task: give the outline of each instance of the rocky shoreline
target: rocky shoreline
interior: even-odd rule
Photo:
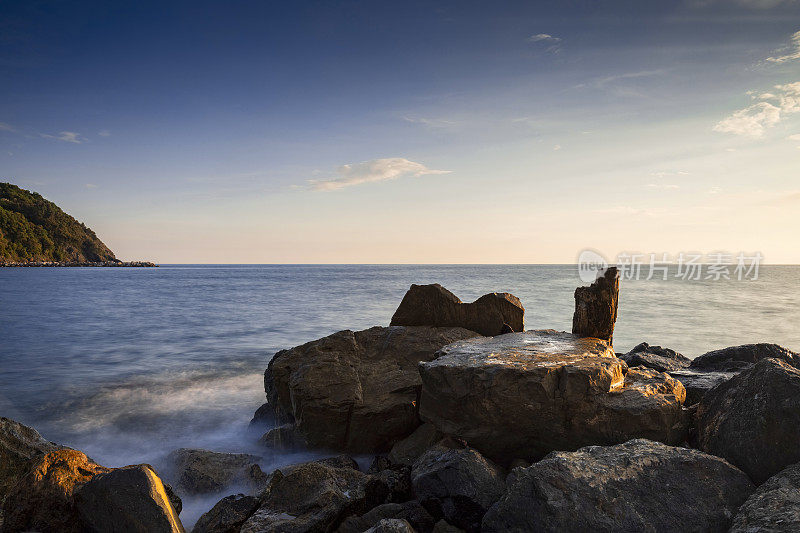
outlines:
[[[692,360],[670,349],[642,343],[626,354],[615,353],[612,343],[620,279],[611,267],[591,286],[577,288],[572,333],[541,329],[523,331],[524,307],[514,295],[491,293],[468,305],[439,285],[412,285],[388,326],[341,332],[274,354],[263,376],[267,402],[257,410],[250,427],[258,432],[264,456],[177,449],[160,465],[135,465],[117,469],[104,468],[81,453],[44,440],[34,429],[0,418],[0,532],[41,531],[183,531],[180,496],[223,495],[194,525],[194,533],[339,532],[451,532],[626,531],[771,532],[800,530],[800,355],[775,344],[754,344],[715,350]],[[260,465],[272,455],[304,450],[325,451],[330,457],[264,472]]]
[[[34,262],[0,262],[0,267],[158,267],[158,265],[152,262],[142,261],[112,261],[90,262],[63,262],[38,261]]]

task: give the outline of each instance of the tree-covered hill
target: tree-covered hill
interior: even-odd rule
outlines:
[[[95,262],[116,260],[112,251],[101,242],[93,231],[63,211],[55,204],[47,200],[37,193],[22,189],[12,184],[0,182],[0,262],[50,261],[67,262]]]

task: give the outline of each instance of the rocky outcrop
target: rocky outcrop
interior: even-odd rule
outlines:
[[[365,531],[364,533],[415,533],[415,531],[411,525],[405,520],[401,519],[382,519],[374,526]]]
[[[75,501],[81,516],[93,531],[122,531],[134,533],[183,533],[184,529],[161,480],[149,465],[137,465],[116,469],[109,472],[96,474],[76,492]]]
[[[413,499],[413,494],[410,477],[411,467],[403,464],[394,464],[385,456],[377,456],[366,473],[375,477],[377,481],[386,486],[388,490],[386,501],[390,503],[400,503]]]
[[[762,359],[773,358],[782,360],[796,368],[800,368],[800,354],[793,352],[776,344],[760,343],[735,346],[709,352],[694,359],[691,363],[691,369],[708,371],[729,372],[735,372],[748,368]]]
[[[605,341],[549,330],[540,330],[456,342],[442,349],[435,360],[419,365],[423,384],[419,415],[443,433],[463,439],[487,457],[504,464],[518,458],[534,460],[553,450],[573,450],[590,444],[613,444],[640,437],[676,444],[686,439],[687,422],[681,407],[685,392],[681,384],[667,375],[645,369],[628,372],[626,364],[615,356],[611,346]]]
[[[800,371],[779,359],[763,359],[747,370],[716,387],[707,393],[699,405],[697,415],[698,445],[703,450],[723,457],[747,473],[756,483],[760,483],[792,464],[800,462]]]
[[[504,476],[501,469],[470,448],[456,449],[441,447],[434,447],[421,456],[415,463],[411,473],[411,479],[416,497],[434,518],[442,518],[468,532],[479,532],[482,518],[488,509],[504,492]]]
[[[0,505],[11,488],[30,470],[32,466],[46,454],[62,447],[46,440],[34,429],[7,418],[0,417]]]
[[[617,267],[609,267],[588,287],[578,287],[574,292],[575,308],[573,319],[572,333],[582,337],[592,337],[607,341],[612,344],[614,327],[617,316],[619,289],[619,279]]]
[[[645,342],[636,346],[630,351],[619,358],[624,360],[629,367],[642,366],[656,370],[660,372],[670,372],[686,368],[690,365],[691,360],[673,350],[659,346],[652,346]]]
[[[218,492],[230,486],[242,487],[253,493],[257,492],[266,482],[266,476],[261,470],[257,463],[261,459],[257,456],[246,454],[222,453],[198,449],[189,449],[183,448],[174,451],[168,455],[164,471],[171,482],[182,492],[186,494],[201,494]]]
[[[419,457],[438,442],[446,436],[438,431],[435,425],[430,423],[426,423],[421,425],[409,436],[395,443],[388,454],[388,459],[393,463],[412,466]]]
[[[800,464],[795,464],[768,479],[765,483],[761,485],[739,509],[729,533],[780,532],[787,532],[800,531]]]
[[[707,392],[718,385],[728,380],[737,374],[736,372],[722,372],[695,370],[688,368],[686,369],[670,371],[668,374],[682,383],[686,391],[686,398],[684,405],[688,406],[696,404],[701,401]]]
[[[722,459],[695,450],[673,447],[640,439],[609,447],[594,446],[583,448],[575,452],[555,452],[528,468],[515,470],[509,477],[507,492],[488,512],[483,520],[482,529],[486,533],[515,531],[559,532],[564,531],[687,531],[725,532],[732,516],[755,488],[746,475]]]
[[[238,533],[244,523],[257,509],[261,501],[255,497],[242,494],[238,494],[223,498],[210,510],[200,517],[192,530],[192,533]]]
[[[421,285],[414,285],[408,290],[391,320],[390,326],[416,326],[461,327],[488,336],[499,335],[510,331],[517,332],[523,331],[524,309],[519,299],[508,293],[489,293],[470,303],[464,303],[453,294],[439,284]]]
[[[298,432],[309,446],[356,452],[373,452],[388,449],[393,443],[409,434],[418,426],[417,403],[421,383],[417,366],[418,362],[431,360],[438,349],[454,341],[477,336],[474,332],[458,327],[377,327],[355,332],[348,330],[277,353],[269,364],[265,376],[265,386],[269,402],[281,416],[293,418]]]
[[[344,520],[338,529],[338,533],[361,533],[374,526],[384,519],[398,519],[405,520],[417,531],[421,533],[428,533],[433,529],[435,520],[416,499],[401,503],[389,503],[380,505],[360,516],[351,516]]]

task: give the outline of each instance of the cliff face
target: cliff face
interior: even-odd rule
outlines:
[[[114,253],[99,239],[93,231],[63,211],[55,204],[47,200],[37,193],[25,190],[9,183],[0,183],[0,262],[51,261],[87,262],[116,261]]]

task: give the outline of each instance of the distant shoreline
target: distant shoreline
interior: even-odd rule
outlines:
[[[158,265],[152,262],[142,261],[132,261],[128,262],[118,261],[86,262],[0,262],[0,267],[158,267]]]

